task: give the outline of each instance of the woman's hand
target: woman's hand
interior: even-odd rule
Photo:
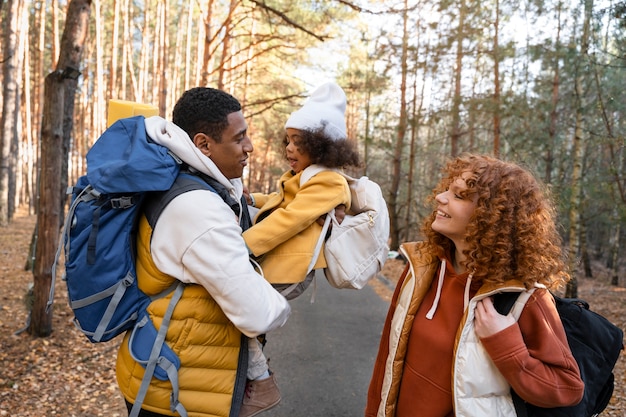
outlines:
[[[515,320],[511,314],[505,316],[498,313],[493,305],[493,301],[491,297],[488,297],[478,302],[475,311],[475,319],[474,317],[475,332],[479,338],[485,338],[501,331],[515,323]]]

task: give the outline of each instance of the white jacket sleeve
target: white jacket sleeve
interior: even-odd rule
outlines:
[[[290,307],[286,299],[281,295],[260,275],[256,272],[250,262],[237,217],[216,193],[206,190],[197,190],[185,193],[175,198],[164,210],[156,224],[151,243],[152,256],[158,269],[184,282],[202,285],[212,296],[235,326],[248,337],[253,337],[280,327],[285,323],[290,313]]]

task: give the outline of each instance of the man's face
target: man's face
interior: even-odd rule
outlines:
[[[194,139],[194,143],[205,155],[211,159],[226,178],[232,179],[241,177],[244,169],[247,164],[248,154],[253,152],[253,146],[251,140],[247,134],[247,124],[241,111],[231,113],[227,116],[228,122],[228,126],[224,131],[220,142],[215,141],[214,139],[203,134],[197,134]]]

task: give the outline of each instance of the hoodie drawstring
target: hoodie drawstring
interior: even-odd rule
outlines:
[[[442,289],[446,270],[446,261],[444,258],[441,262],[440,272],[438,279],[437,290],[433,304],[428,312],[425,317],[431,321],[438,307],[441,296]],[[471,272],[468,277],[465,285],[464,294],[464,311],[468,308],[469,302],[469,297],[470,291],[473,275]]]
[[[437,309],[441,295],[446,268],[446,260],[444,259],[441,263],[436,295],[431,308],[426,315],[426,319],[432,320],[433,317]]]
[[[464,311],[467,310],[469,303],[469,297],[471,284],[473,276],[473,273],[470,273],[467,279],[464,292]]]

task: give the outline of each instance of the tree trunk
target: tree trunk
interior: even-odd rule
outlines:
[[[159,88],[158,95],[159,116],[165,117],[168,110],[168,105],[167,100],[168,94],[168,62],[169,44],[168,27],[169,23],[167,15],[168,1],[162,1],[158,3],[161,9],[160,16],[160,23],[159,48],[157,49],[159,57],[159,71],[156,73],[159,74],[158,84]]]
[[[580,253],[581,253],[583,269],[585,278],[593,278],[593,274],[592,271],[587,239],[587,231],[586,222],[581,219],[580,230]]]
[[[31,121],[33,130],[32,136],[33,140],[31,150],[29,175],[31,176],[29,183],[31,199],[30,198],[29,214],[35,214],[37,205],[36,196],[38,192],[38,177],[36,174],[38,163],[37,155],[39,155],[40,143],[39,139],[41,134],[41,119],[44,97],[43,87],[45,75],[44,69],[46,52],[46,11],[45,2],[41,0],[37,17],[38,24],[37,47],[37,51],[34,64],[35,72],[33,79],[33,117]]]
[[[501,129],[500,108],[500,83],[499,64],[500,60],[499,43],[499,21],[500,15],[499,0],[495,0],[495,12],[494,35],[493,48],[494,70],[494,91],[493,98],[494,110],[493,121],[494,137],[493,148],[494,156],[498,157],[500,153],[500,133]]]
[[[222,41],[222,50],[219,68],[218,71],[218,78],[216,88],[223,90],[225,89],[225,77],[228,70],[227,66],[227,62],[229,62],[232,54],[230,53],[232,33],[231,34],[232,26],[232,16],[237,6],[238,0],[231,0],[230,2],[229,11],[223,25],[224,31],[224,35]]]
[[[400,102],[400,115],[397,130],[393,161],[393,168],[392,182],[388,197],[388,202],[390,218],[390,248],[396,250],[399,246],[399,229],[398,222],[400,213],[398,207],[398,195],[401,177],[402,157],[407,127],[407,100],[406,100],[408,41],[408,33],[407,29],[408,23],[408,9],[407,0],[404,1],[403,24],[403,31],[401,59],[402,64],[401,71]]]
[[[13,205],[14,196],[11,196],[11,190],[15,188],[11,186],[11,179],[15,174],[11,172],[14,167],[14,157],[11,153],[18,136],[17,126],[19,111],[18,88],[21,76],[18,72],[19,65],[18,44],[19,16],[21,1],[16,0],[9,2],[6,18],[7,22],[3,53],[5,58],[3,66],[3,91],[0,145],[1,152],[0,159],[0,226],[7,226],[14,212]]]
[[[21,119],[22,123],[22,134],[19,143],[18,158],[17,169],[16,187],[18,199],[16,202],[16,209],[21,206],[28,205],[31,200],[34,200],[30,186],[32,178],[32,145],[33,141],[32,118],[32,91],[30,83],[24,83],[23,88],[22,113]],[[31,71],[31,63],[30,42],[23,42],[23,46],[24,50],[23,55],[24,59],[22,72],[24,80],[29,80],[32,78]],[[28,27],[28,22],[23,19],[23,28]],[[22,36],[25,40],[28,36]],[[26,16],[27,12],[22,14]]]
[[[610,255],[609,253],[611,276],[611,285],[617,286],[619,283],[619,263],[620,243],[621,223],[619,219],[619,213],[616,209],[613,214],[613,216],[616,220],[614,223],[614,227],[612,231],[612,235],[610,237]]]
[[[151,28],[150,22],[152,19],[151,2],[145,2],[144,15],[142,34],[142,46],[139,55],[139,72],[138,83],[139,87],[137,93],[136,100],[143,103],[149,99],[145,96],[150,90],[149,86],[150,74],[150,44],[155,41]]]
[[[584,79],[584,71],[582,63],[588,62],[588,49],[590,33],[590,23],[593,7],[593,0],[585,0],[585,17],[583,25],[583,30],[581,42],[581,53],[582,59],[580,59],[575,80],[575,109],[576,114],[574,134],[572,150],[572,161],[573,167],[571,179],[571,194],[569,220],[570,220],[569,239],[569,263],[572,278],[567,284],[565,297],[575,298],[579,295],[577,294],[578,286],[576,273],[577,259],[580,253],[580,229],[582,202],[582,195],[581,188],[583,173],[584,145],[584,110],[583,106],[584,100],[584,91],[583,87]]]
[[[418,99],[418,69],[416,68],[414,72],[412,114],[409,170],[407,182],[407,195],[406,202],[407,206],[405,220],[405,227],[404,240],[409,242],[411,234],[415,229],[414,225],[415,223],[413,212],[414,205],[414,192],[416,189],[415,180],[416,176],[415,172],[419,140],[420,129],[422,118],[422,113],[424,101],[424,92],[426,84],[425,79],[428,76],[426,71],[423,72],[423,77],[421,85],[420,95]],[[415,50],[415,61],[417,57],[421,50],[418,39],[418,44]]]
[[[57,242],[59,226],[62,217],[60,211],[60,194],[57,187],[53,186],[61,176],[63,152],[63,123],[64,85],[61,71],[56,71],[45,77],[44,90],[44,109],[41,132],[42,140],[42,147],[39,198],[39,208],[37,218],[37,242],[35,252],[35,262],[33,270],[34,280],[34,303],[28,332],[37,337],[45,337],[50,335],[52,331],[52,311],[46,307],[51,284],[51,267],[53,263]]]
[[[202,63],[200,71],[200,86],[208,86],[210,74],[210,63],[213,56],[211,48],[212,44],[212,33],[211,28],[213,13],[213,0],[208,0],[204,12],[204,36],[202,44],[203,55],[202,58]]]
[[[548,132],[549,136],[549,140],[546,146],[546,152],[545,159],[546,163],[545,178],[546,184],[551,184],[552,180],[553,160],[554,160],[553,149],[556,139],[558,116],[559,88],[560,88],[560,44],[561,22],[561,8],[562,4],[560,1],[557,6],[557,28],[555,44],[554,71],[552,85],[552,92],[550,118],[550,122]]]
[[[119,19],[116,17],[120,16],[120,0],[113,0],[114,2],[113,10],[114,10],[113,16],[116,16],[113,20],[113,31],[111,37],[112,42],[111,49],[110,66],[109,75],[108,98],[112,98],[116,99],[119,98],[119,93],[117,83],[117,78],[118,64],[117,62],[119,54]]]
[[[61,44],[61,51],[57,70],[45,77],[42,128],[42,147],[39,195],[39,208],[37,218],[37,241],[35,265],[33,270],[34,280],[34,302],[29,330],[32,335],[42,337],[50,335],[52,313],[48,306],[48,296],[51,285],[51,271],[58,242],[59,229],[63,218],[65,192],[67,181],[67,159],[73,123],[74,98],[76,87],[76,80],[71,73],[78,70],[88,27],[91,0],[70,0],[66,22]]]
[[[191,79],[190,69],[193,67],[192,62],[192,44],[193,20],[194,0],[188,0],[187,9],[186,32],[185,52],[184,67],[184,72],[183,91],[186,91],[190,88],[192,80]],[[179,97],[181,95],[177,93],[175,97]]]
[[[456,63],[454,71],[454,91],[452,107],[452,119],[451,134],[450,138],[451,142],[451,156],[456,156],[459,152],[459,142],[461,134],[460,119],[460,109],[462,101],[461,92],[462,69],[463,53],[463,47],[465,19],[465,0],[461,0],[459,6],[459,22],[457,30],[456,55]]]
[[[411,117],[412,121],[410,128],[409,162],[407,177],[407,185],[406,208],[403,231],[399,238],[399,242],[408,240],[408,234],[412,225],[411,217],[413,204],[412,203],[414,187],[414,169],[417,150],[418,128],[419,128],[417,112],[417,77],[414,77],[412,88],[413,93],[411,109],[412,113]]]

